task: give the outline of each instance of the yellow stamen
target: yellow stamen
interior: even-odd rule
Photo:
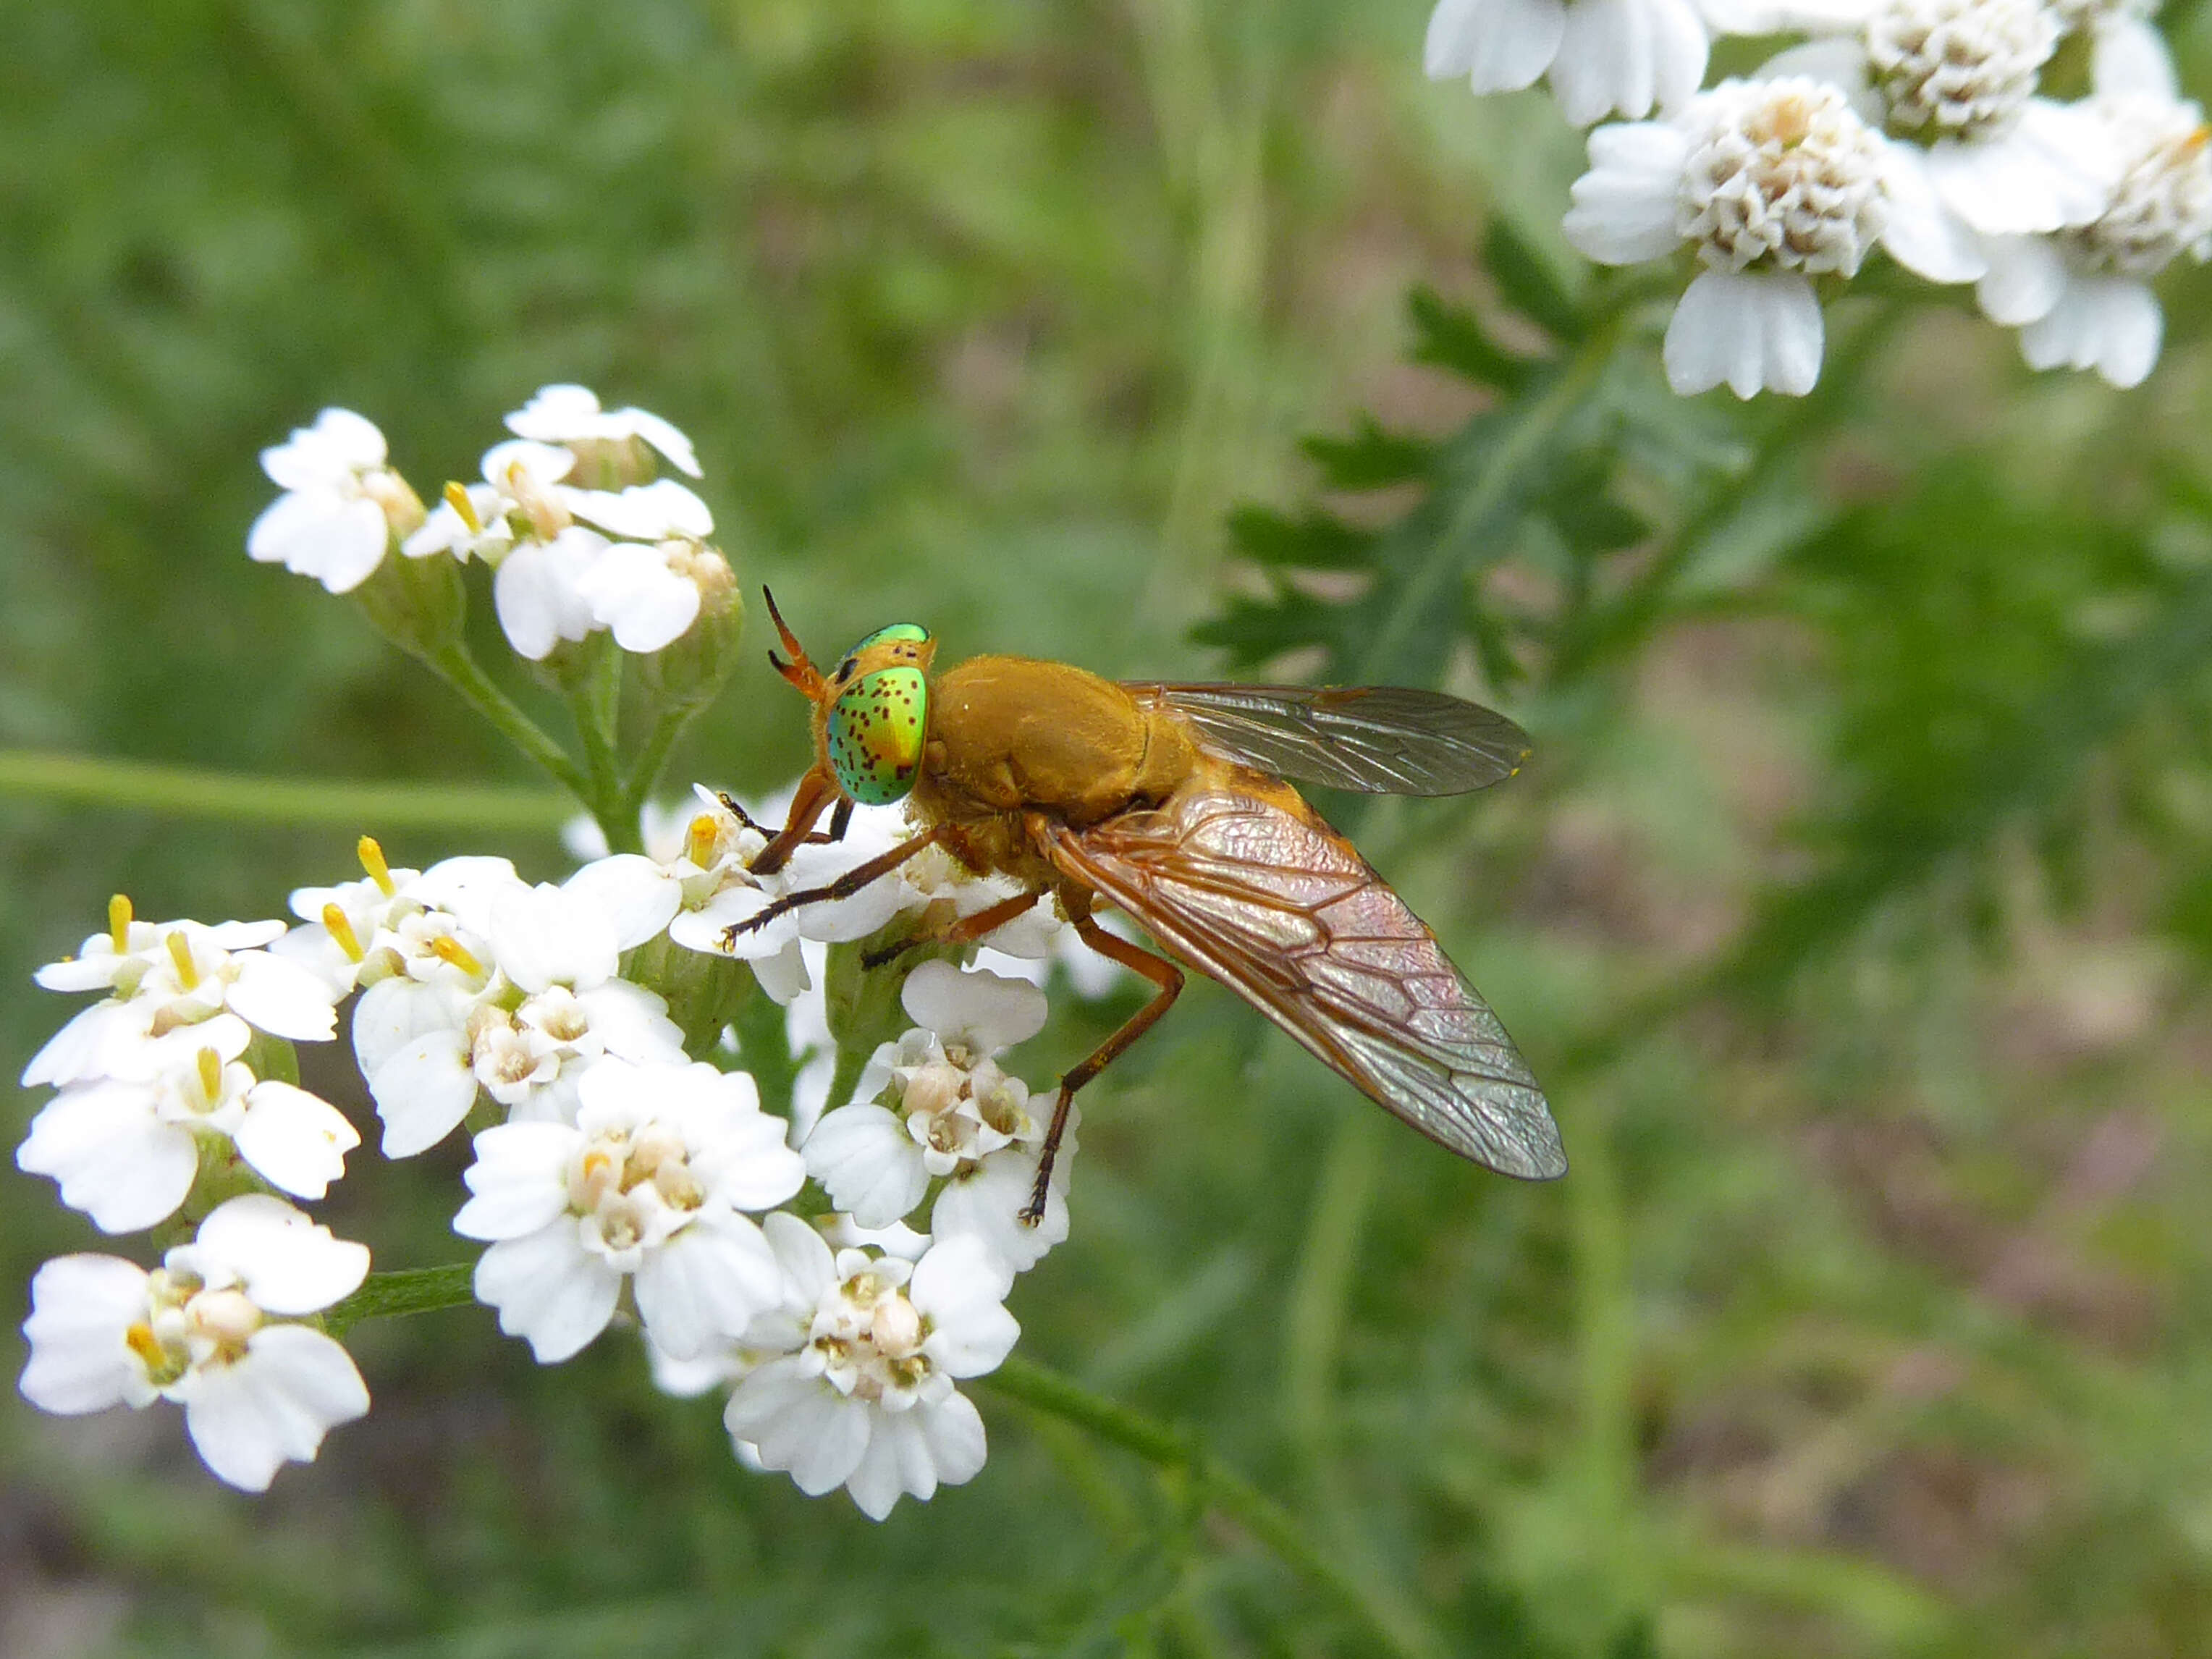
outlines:
[[[321,919],[327,931],[351,961],[357,963],[363,960],[365,952],[349,921],[341,908],[336,902],[328,902],[322,908]]]
[[[197,988],[200,976],[193,959],[190,941],[181,929],[169,933],[166,942],[183,988],[189,991]]]
[[[148,1323],[141,1322],[130,1325],[125,1333],[125,1343],[149,1372],[161,1373],[170,1370],[169,1358]]]
[[[198,1079],[207,1101],[211,1104],[221,1099],[223,1063],[220,1052],[211,1047],[203,1047],[197,1054]]]
[[[711,863],[719,836],[717,823],[710,815],[702,814],[694,818],[689,827],[687,840],[687,856],[692,863],[702,869],[708,868]]]
[[[109,931],[113,949],[118,955],[125,954],[128,950],[129,932],[133,917],[132,903],[126,895],[118,893],[112,896],[108,908]]]
[[[473,976],[481,976],[485,971],[482,964],[470,951],[451,935],[441,935],[431,942],[429,948],[440,959]]]
[[[371,836],[362,836],[357,844],[357,855],[366,872],[386,896],[392,896],[396,891],[384,854],[378,842]]]
[[[450,481],[444,486],[443,497],[472,535],[482,535],[483,526],[465,485],[458,482]]]

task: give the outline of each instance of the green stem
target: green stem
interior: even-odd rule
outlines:
[[[588,808],[594,805],[590,785],[567,752],[538,726],[494,684],[464,647],[455,646],[439,650],[427,659],[430,666],[492,725]]]
[[[574,809],[562,795],[538,790],[269,778],[103,757],[0,749],[0,796],[117,807],[155,815],[276,824],[374,826],[380,830],[432,828],[554,831]]]
[[[1376,1637],[1384,1650],[1401,1659],[1433,1659],[1443,1649],[1434,1633],[1399,1610],[1387,1607],[1304,1534],[1291,1513],[1203,1450],[1184,1432],[1087,1390],[1053,1370],[1012,1356],[998,1370],[978,1380],[994,1392],[1073,1425],[1190,1482],[1206,1505],[1239,1524],[1291,1568],[1323,1591]]]
[[[659,714],[639,756],[622,795],[626,816],[635,822],[652,793],[669,755],[679,736],[702,706],[695,704],[666,708]]]
[[[353,1325],[365,1319],[400,1316],[436,1311],[472,1304],[474,1263],[459,1263],[422,1269],[373,1273],[355,1293],[341,1301],[322,1316],[324,1327],[332,1336],[340,1336]]]
[[[590,786],[589,803],[613,853],[635,853],[643,850],[636,811],[630,808],[617,751],[623,672],[623,655],[609,635],[598,635],[583,646],[589,657],[568,687],[568,701],[584,750]]]

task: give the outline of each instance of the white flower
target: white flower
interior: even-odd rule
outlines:
[[[516,653],[531,661],[542,660],[562,641],[575,641],[586,638],[599,626],[580,587],[583,578],[610,544],[607,538],[581,525],[570,525],[548,540],[527,539],[519,544],[501,562],[494,580],[495,608],[502,629]]]
[[[450,975],[387,978],[371,987],[355,1012],[354,1047],[385,1127],[383,1149],[388,1157],[408,1157],[434,1146],[462,1121],[483,1090],[518,1116],[562,1119],[573,1115],[576,1087],[585,1069],[607,1054],[637,1060],[681,1058],[681,1036],[658,994],[615,977],[622,953],[660,933],[674,904],[650,860],[623,854],[586,866],[560,887],[501,881],[468,886],[484,933],[473,949],[448,934],[434,940],[430,960],[454,970]]]
[[[1892,135],[1893,167],[1919,169],[1942,203],[1978,233],[2002,234],[2051,231],[2095,217],[2117,177],[2118,159],[2091,112],[2036,95],[2039,72],[2057,44],[2058,22],[2042,0],[1883,0],[1870,9],[1856,40],[1821,40],[1780,54],[1761,73],[1810,75],[1836,83],[1868,121]]]
[[[172,1249],[155,1273],[112,1256],[78,1255],[46,1262],[33,1282],[33,1311],[23,1328],[32,1352],[18,1386],[33,1405],[59,1414],[80,1414],[166,1398],[183,1406],[191,1438],[212,1472],[242,1490],[263,1491],[285,1461],[312,1461],[327,1429],[364,1415],[369,1397],[345,1349],[322,1332],[284,1318],[325,1310],[359,1286],[370,1264],[366,1247],[339,1240],[283,1201],[258,1194],[230,1200],[206,1218],[193,1243]]]
[[[228,1011],[269,1035],[296,1041],[325,1041],[335,1035],[335,991],[319,974],[263,949],[284,935],[283,921],[228,922],[214,926],[183,920],[157,924],[133,921],[128,902],[119,896],[112,905],[110,930],[88,938],[77,955],[40,968],[33,978],[44,989],[67,992],[107,989],[111,997],[77,1013],[30,1061],[21,1079],[24,1085],[63,1085],[109,1076],[143,1078],[160,1062],[146,1051],[149,1042]]]
[[[304,922],[270,945],[271,952],[307,966],[331,984],[337,995],[401,974],[417,981],[456,982],[470,977],[459,962],[486,953],[484,933],[493,892],[522,885],[511,863],[503,858],[470,856],[447,860],[424,872],[390,868],[377,842],[364,836],[356,846],[367,875],[359,880],[294,890],[289,907]]]
[[[629,540],[611,544],[579,580],[578,591],[598,623],[612,630],[618,647],[633,654],[658,652],[684,635],[699,616],[703,602],[702,582],[726,586],[729,572],[720,554],[693,541],[672,538],[648,545]]]
[[[1802,76],[1761,82],[1727,81],[1695,100],[1676,121],[1600,127],[1589,136],[1590,169],[1575,182],[1565,232],[1577,248],[1599,263],[1626,264],[1662,258],[1687,240],[1705,268],[1690,283],[1667,331],[1663,360],[1673,389],[1686,395],[1725,382],[1741,398],[1764,389],[1802,395],[1817,380],[1824,334],[1813,277],[1850,277],[1877,243],[1908,268],[1940,282],[1972,280],[1984,268],[1971,239],[1934,200],[1921,177],[1854,113],[1838,88]]]
[[[16,1157],[19,1168],[58,1180],[64,1204],[86,1212],[104,1231],[114,1233],[148,1228],[172,1215],[188,1195],[198,1171],[203,1140],[231,1141],[238,1155],[273,1185],[302,1198],[319,1198],[343,1172],[343,1157],[361,1139],[341,1113],[317,1097],[282,1080],[258,1078],[241,1060],[252,1036],[244,1021],[227,1014],[182,1030],[163,1042],[167,1061],[144,1079],[106,1079],[70,1085],[40,1110]]]
[[[844,1485],[864,1513],[881,1521],[904,1494],[927,1500],[940,1484],[962,1484],[981,1470],[988,1449],[981,1418],[953,1383],[996,1369],[1018,1337],[1018,1326],[1001,1304],[1012,1282],[1003,1267],[976,1240],[938,1242],[915,1263],[853,1248],[836,1252],[804,1222],[778,1213],[766,1224],[785,1278],[785,1308],[755,1328],[753,1340],[787,1345],[789,1352],[752,1369],[736,1386],[724,1417],[734,1441],[752,1445],[764,1468],[788,1472],[802,1492],[817,1496]]]
[[[1679,107],[1696,91],[1705,74],[1709,47],[1707,22],[1692,0],[1439,0],[1430,18],[1425,49],[1425,70],[1432,79],[1467,75],[1477,94],[1516,90],[1546,75],[1564,114],[1577,126],[1587,126],[1614,111],[1632,118]]]
[[[1992,237],[1985,242],[1990,270],[1977,290],[1984,311],[1994,321],[2021,327],[2022,353],[2032,368],[2094,368],[2116,387],[2133,387],[2147,378],[2160,352],[2164,318],[2148,280],[2185,254],[2202,264],[2212,252],[2212,160],[2203,113],[2197,106],[2148,94],[2095,100],[2126,167],[2105,214],[2085,227],[2047,236]]]
[[[501,562],[517,540],[517,532],[507,516],[517,504],[490,483],[463,485],[449,482],[438,505],[430,510],[422,525],[404,541],[401,550],[406,556],[418,558],[444,553],[463,561],[473,557],[495,567]]]
[[[783,1122],[760,1112],[751,1078],[702,1064],[637,1066],[608,1058],[585,1073],[576,1124],[515,1122],[481,1133],[466,1181],[473,1195],[453,1223],[464,1236],[493,1241],[475,1273],[477,1297],[499,1310],[502,1332],[527,1338],[541,1364],[567,1359],[592,1340],[612,1316],[624,1279],[632,1278],[639,1312],[653,1340],[677,1358],[690,1358],[739,1335],[778,1296],[776,1263],[758,1227],[742,1212],[763,1210],[793,1195],[804,1180],[803,1164],[784,1144]]]
[[[702,475],[690,438],[665,419],[634,407],[603,411],[595,393],[579,385],[558,384],[544,386],[522,410],[506,416],[506,425],[519,436],[548,444],[568,446],[641,441],[687,475],[696,478]]]
[[[296,574],[313,576],[333,593],[348,592],[365,580],[381,562],[395,530],[410,531],[421,516],[421,504],[399,476],[387,466],[385,439],[374,425],[352,411],[334,408],[323,410],[312,428],[295,429],[287,443],[264,450],[260,459],[266,474],[284,492],[254,521],[246,541],[250,557],[260,562],[280,562]]]
[[[905,1008],[921,1025],[878,1052],[872,1074],[884,1079],[879,1101],[842,1106],[823,1115],[803,1144],[809,1172],[860,1227],[886,1227],[914,1213],[938,1178],[947,1182],[932,1212],[932,1231],[939,1234],[981,1233],[1011,1267],[1024,1271],[1067,1234],[1064,1166],[1056,1170],[1043,1225],[1031,1230],[1018,1221],[1035,1182],[1048,1118],[1031,1112],[1028,1087],[997,1066],[995,1054],[1035,1034],[1046,1017],[1045,998],[1028,983],[930,961],[910,975],[902,996]],[[1003,1216],[984,1213],[997,1204]]]

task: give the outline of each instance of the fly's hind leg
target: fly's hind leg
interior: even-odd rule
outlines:
[[[1079,938],[1094,951],[1146,977],[1158,988],[1157,994],[1085,1058],[1063,1077],[1054,1114],[1042,1146],[1040,1165],[1030,1200],[1018,1215],[1024,1225],[1036,1226],[1045,1212],[1053,1168],[1075,1092],[1092,1079],[1152,1027],[1176,1000],[1186,978],[1177,965],[1102,928],[1085,908],[1071,919]]]

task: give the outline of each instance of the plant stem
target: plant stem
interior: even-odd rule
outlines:
[[[610,635],[597,635],[582,647],[588,658],[568,684],[568,702],[585,752],[590,787],[587,801],[613,853],[635,853],[642,850],[640,828],[622,777],[617,750],[623,673],[623,658]]]
[[[155,815],[276,824],[374,826],[380,830],[441,828],[553,831],[573,811],[573,804],[561,794],[536,790],[262,777],[104,757],[0,749],[0,795],[116,807]]]
[[[401,1316],[472,1304],[474,1263],[458,1263],[428,1268],[373,1273],[354,1293],[322,1315],[323,1324],[331,1336],[340,1336],[353,1325],[365,1319]]]
[[[1385,1606],[1302,1532],[1291,1513],[1197,1446],[1187,1433],[1087,1390],[1059,1373],[1012,1356],[998,1370],[978,1380],[994,1392],[1076,1425],[1189,1481],[1206,1504],[1245,1528],[1289,1567],[1326,1593],[1377,1638],[1382,1649],[1400,1659],[1433,1659],[1443,1650],[1434,1633],[1399,1610]]]
[[[695,714],[701,712],[702,704],[668,708],[660,713],[639,756],[622,796],[627,817],[635,821],[648,799],[673,745]]]
[[[464,647],[454,646],[439,651],[426,660],[457,692],[524,753],[551,775],[587,808],[595,805],[588,782],[565,750],[538,726],[493,683]]]

